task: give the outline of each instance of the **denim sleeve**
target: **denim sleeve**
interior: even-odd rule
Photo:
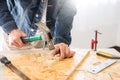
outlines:
[[[10,34],[8,33],[14,29],[17,29],[17,26],[11,14],[10,15],[10,11],[8,9],[7,4],[7,0],[0,0],[0,25],[7,34]]]
[[[54,37],[54,42],[55,44],[60,43],[62,42],[67,44],[70,45],[71,43],[71,33],[72,25],[74,17],[74,16],[76,13],[76,9],[72,3],[70,3],[70,0],[65,0],[64,4],[61,4],[62,7],[59,8],[59,12],[57,17],[56,20],[55,26]]]

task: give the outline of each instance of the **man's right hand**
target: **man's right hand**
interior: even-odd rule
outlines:
[[[13,45],[17,47],[22,48],[25,44],[21,41],[20,37],[26,36],[26,34],[20,30],[19,29],[16,29],[12,30],[9,34],[9,44],[10,46]]]

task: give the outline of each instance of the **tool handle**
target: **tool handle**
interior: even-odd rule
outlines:
[[[21,41],[24,43],[28,43],[29,41],[29,37],[21,37]]]
[[[25,43],[32,42],[33,41],[42,40],[42,35],[37,35],[39,36],[35,35],[37,36],[31,36],[27,37],[29,36],[23,37],[21,37],[22,42]]]
[[[120,57],[119,56],[115,56],[111,54],[102,54],[98,52],[96,53],[99,57],[100,56],[111,59],[120,59]]]
[[[6,65],[11,63],[12,62],[8,60],[7,57],[4,56],[0,59],[1,63],[2,63]]]

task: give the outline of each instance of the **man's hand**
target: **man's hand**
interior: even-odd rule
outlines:
[[[20,48],[24,46],[26,44],[23,44],[23,43],[20,38],[20,37],[25,36],[26,36],[26,34],[20,30],[19,29],[15,29],[11,31],[9,35],[9,45],[13,45]]]
[[[53,56],[57,54],[60,54],[60,60],[64,59],[65,58],[69,58],[73,56],[74,56],[75,52],[69,49],[68,45],[64,43],[59,43],[55,45],[55,49],[51,51],[53,52],[51,52],[52,56]]]

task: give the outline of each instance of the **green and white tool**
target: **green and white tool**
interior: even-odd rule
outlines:
[[[33,41],[42,40],[42,35],[39,35],[35,36],[31,36],[27,37],[29,36],[23,37],[21,37],[22,42],[25,43],[32,42]]]

